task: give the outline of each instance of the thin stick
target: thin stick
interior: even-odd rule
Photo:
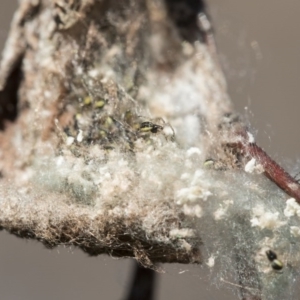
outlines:
[[[253,141],[249,137],[248,133],[245,129],[245,132],[239,132],[238,136],[241,136],[243,140],[234,144],[238,148],[243,152],[244,156],[250,157],[255,159],[258,163],[262,165],[264,170],[264,175],[267,177],[290,196],[294,198],[300,205],[300,186],[298,182],[277,163],[261,148]]]

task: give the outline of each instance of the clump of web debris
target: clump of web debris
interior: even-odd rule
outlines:
[[[88,226],[91,235],[99,238],[99,243],[104,242],[98,235],[105,223],[118,227],[117,220],[123,220],[128,226],[128,234],[133,234],[130,230],[130,224],[134,223],[139,224],[133,230],[142,230],[149,241],[161,241],[167,244],[177,240],[177,246],[188,252],[199,246],[201,237],[202,263],[212,271],[211,281],[218,285],[223,284],[234,288],[251,289],[252,293],[265,299],[293,299],[293,293],[297,271],[299,267],[300,206],[261,174],[261,167],[250,160],[246,165],[244,170],[215,170],[202,149],[195,147],[183,150],[167,135],[162,132],[153,134],[151,128],[146,137],[141,135],[133,141],[134,155],[130,150],[125,154],[123,149],[104,149],[98,145],[90,145],[87,152],[81,152],[83,140],[79,134],[70,143],[70,137],[65,137],[59,152],[51,158],[37,158],[28,175],[30,186],[16,193],[8,189],[1,191],[2,221],[14,223],[21,219],[28,227],[33,226],[36,234],[43,240],[55,243],[55,239],[60,239],[54,229],[67,215],[76,227],[88,222],[95,225]],[[270,250],[274,258],[267,254]],[[76,149],[72,148],[76,143]]]
[[[133,256],[145,266],[154,267],[153,262],[168,262],[201,263],[211,271],[211,281],[218,285],[223,284],[238,290],[251,290],[252,294],[264,299],[294,299],[294,291],[299,264],[300,206],[262,175],[263,169],[251,158],[242,170],[232,170],[214,167],[219,158],[209,162],[209,153],[203,142],[208,137],[199,136],[203,131],[198,115],[216,120],[221,116],[211,113],[225,101],[215,91],[224,88],[220,78],[208,81],[209,74],[216,73],[211,59],[207,59],[199,42],[194,49],[189,43],[183,43],[184,63],[177,73],[180,80],[158,77],[165,90],[164,94],[155,79],[156,73],[151,78],[153,92],[148,95],[144,85],[144,97],[153,111],[165,109],[162,115],[179,115],[171,125],[165,121],[152,118],[147,112],[138,110],[137,104],[120,86],[97,70],[97,61],[92,60],[96,67],[87,72],[70,60],[69,55],[62,56],[68,63],[70,74],[64,77],[63,85],[55,83],[61,81],[58,75],[52,74],[51,83],[41,76],[42,84],[35,83],[39,87],[28,88],[27,101],[32,100],[32,110],[22,116],[23,124],[29,124],[28,136],[17,133],[13,142],[16,149],[25,149],[23,164],[18,162],[20,171],[14,183],[2,180],[0,192],[1,213],[0,226],[26,238],[37,238],[50,247],[61,244],[76,245],[92,255],[107,253],[116,256]],[[47,126],[40,125],[41,118],[52,116],[55,105],[59,105],[55,127],[56,139],[35,140]],[[109,47],[107,58],[122,53],[119,47]],[[73,44],[60,52],[74,53]],[[127,90],[131,88],[132,83],[129,79]],[[119,55],[118,59],[124,63],[124,57]],[[47,66],[56,64],[49,62],[47,57]],[[45,90],[44,81],[50,86]],[[34,99],[40,99],[40,103],[35,103]],[[27,80],[31,83],[37,80]]]
[[[72,109],[67,110],[69,122],[64,125],[62,120],[55,120],[56,140],[41,141],[29,165],[23,169],[14,189],[8,187],[7,182],[3,181],[1,192],[1,226],[23,237],[35,237],[51,247],[60,244],[76,245],[91,254],[109,253],[116,256],[133,256],[146,266],[153,267],[155,262],[168,262],[201,263],[212,271],[211,281],[218,285],[223,284],[236,290],[250,289],[251,293],[263,299],[292,299],[296,273],[299,266],[300,206],[262,175],[263,167],[251,158],[242,169],[217,168],[219,156],[212,160],[208,159],[208,148],[204,145],[185,148],[176,142],[176,128],[164,120],[152,118],[144,111],[139,110],[134,100],[118,85],[106,79],[94,80],[90,78],[83,80],[80,74],[80,80],[72,79],[74,93],[65,98],[66,106],[72,103]],[[15,139],[16,147],[22,149],[22,139]],[[249,134],[249,143],[254,142],[254,138]]]

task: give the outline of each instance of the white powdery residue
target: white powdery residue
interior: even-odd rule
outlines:
[[[188,216],[194,217],[194,216],[199,218],[202,217],[203,213],[203,211],[201,207],[197,204],[197,205],[192,206],[185,204],[182,209],[184,214]]]
[[[93,88],[94,86],[95,85],[93,80],[88,80],[88,82],[87,83],[90,88]],[[101,81],[102,81],[102,80],[101,79]]]
[[[210,186],[210,184],[208,180],[207,182],[207,177],[205,171],[202,169],[197,169],[194,173],[192,179],[190,183],[191,186],[195,186],[198,185],[203,186],[203,185],[207,186],[208,182]],[[209,194],[207,196],[211,195],[210,191]]]
[[[193,229],[185,228],[180,229],[176,228],[177,229],[172,229],[169,233],[170,237],[175,238],[185,238],[194,237],[195,235],[195,233]]]
[[[284,214],[286,217],[290,217],[295,215],[300,216],[300,206],[296,201],[294,198],[291,198],[286,201],[286,208],[284,210]]]
[[[261,164],[257,164],[256,160],[257,159],[253,158],[249,161],[248,161],[244,168],[245,172],[249,173],[253,173],[254,172],[258,174],[260,174],[264,172],[264,168],[263,167]]]
[[[194,155],[195,154],[200,156],[201,154],[201,150],[199,148],[195,147],[192,147],[188,149],[186,153],[187,157],[190,157]]]
[[[46,98],[51,98],[51,92],[47,90],[44,92],[45,99]]]
[[[207,190],[208,191],[204,191],[202,194],[202,200],[205,201],[209,198],[208,197],[212,195],[212,193],[211,192]]]
[[[215,263],[215,258],[212,254],[212,256],[210,256],[206,264],[207,264],[207,266],[211,268],[214,267]]]
[[[181,244],[184,249],[188,252],[191,251],[192,248],[191,244],[190,244],[186,241],[185,240],[181,240]]]
[[[275,229],[281,226],[286,224],[286,222],[280,221],[279,220],[279,212],[272,213],[272,212],[265,211],[265,208],[261,205],[254,207],[252,211],[254,216],[250,221],[252,226],[253,227],[259,227],[262,229],[271,229],[269,230]]]
[[[166,125],[165,127],[164,125],[163,132],[167,137],[172,137],[174,134],[174,129],[171,127]]]
[[[97,69],[93,69],[89,71],[88,74],[90,77],[95,78],[99,76],[99,70]]]
[[[251,133],[247,131],[248,138],[248,142],[250,143],[254,143],[255,141],[254,137]]]
[[[290,229],[291,236],[292,235],[295,237],[300,237],[300,227],[295,226],[291,226]]]
[[[78,66],[76,69],[77,75],[82,75],[83,73],[83,68]]]
[[[222,207],[218,209],[214,212],[214,216],[215,220],[220,220],[224,218],[226,214],[227,208]]]
[[[66,143],[67,147],[68,146],[72,145],[75,139],[74,138],[74,137],[69,136],[68,138],[67,136]]]
[[[83,138],[83,134],[82,130],[79,130],[79,132],[76,139],[77,139],[78,142],[82,142]]]
[[[178,191],[177,192],[175,196],[176,202],[179,205],[184,204],[182,203],[188,202],[190,195],[190,189],[188,188],[183,188]]]
[[[256,160],[257,159],[253,158],[249,161],[248,161],[244,168],[245,172],[249,173],[253,173],[253,172],[255,168]]]
[[[189,180],[191,176],[189,173],[183,173],[180,178],[182,180]]]
[[[61,166],[64,162],[65,160],[63,156],[60,156],[56,158],[56,165],[57,167]]]
[[[228,209],[230,205],[231,205],[235,202],[232,200],[225,200],[223,205],[218,209],[214,212],[214,216],[215,220],[219,220],[224,219],[224,218],[226,215]]]
[[[197,169],[194,173],[191,183],[190,183],[192,186],[197,185],[203,181],[205,175],[204,170],[200,169]]]
[[[234,201],[232,200],[224,200],[225,205],[228,207],[230,205],[234,204]]]
[[[189,169],[190,169],[194,166],[193,165],[192,161],[188,159],[188,160],[185,161],[185,167]]]
[[[203,191],[203,189],[201,187],[197,186],[193,186],[188,188],[183,188],[178,191],[175,196],[176,202],[179,205],[189,202],[194,202],[201,199],[201,200],[206,201],[207,199],[211,194],[209,191]]]

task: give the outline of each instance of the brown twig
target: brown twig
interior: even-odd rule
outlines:
[[[240,150],[241,150],[245,157],[250,157],[250,159],[254,158],[258,164],[262,166],[264,170],[264,175],[267,177],[290,196],[294,198],[300,205],[300,184],[287,172],[277,163],[261,148],[252,140],[251,135],[250,136],[246,130],[243,132],[239,132],[238,135],[243,139],[234,145]]]

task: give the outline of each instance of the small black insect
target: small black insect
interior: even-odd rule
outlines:
[[[147,133],[146,132],[156,133],[163,130],[163,127],[161,126],[148,121],[144,122],[142,122],[139,129],[142,133],[143,132]]]
[[[277,259],[277,255],[274,251],[270,250],[267,250],[266,253],[267,257],[269,260],[271,262],[276,259]]]
[[[277,259],[277,255],[274,251],[270,250],[267,250],[266,253],[268,259],[271,263],[271,267],[275,270],[278,271],[282,270],[283,266],[283,263],[279,260]]]

